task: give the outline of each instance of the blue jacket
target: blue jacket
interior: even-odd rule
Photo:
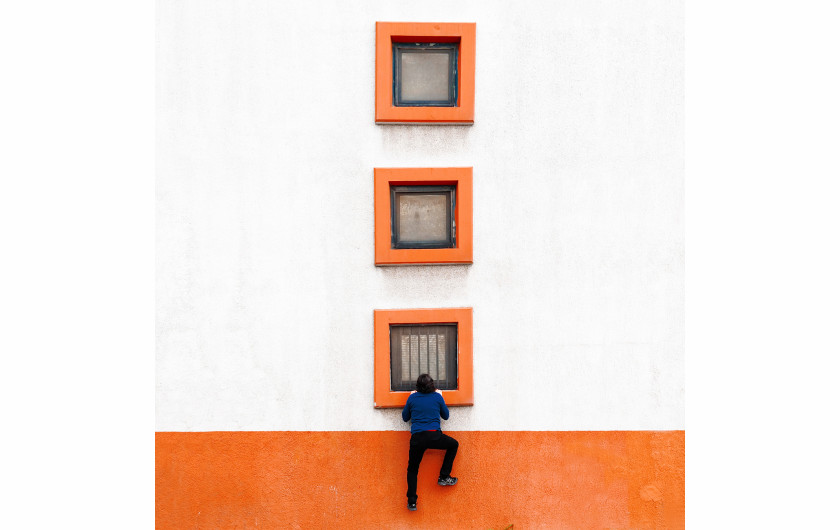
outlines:
[[[410,395],[402,412],[402,417],[404,421],[412,420],[411,431],[412,434],[425,431],[440,429],[440,420],[441,416],[446,421],[449,417],[449,411],[441,394],[434,392],[426,394],[416,392]]]

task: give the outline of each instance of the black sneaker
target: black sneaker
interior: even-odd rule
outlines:
[[[443,486],[452,486],[456,484],[458,479],[454,477],[449,476],[444,478],[439,478],[438,483],[438,485]]]
[[[408,510],[412,511],[416,511],[417,510],[417,506],[416,503],[413,503],[409,502],[408,505]]]

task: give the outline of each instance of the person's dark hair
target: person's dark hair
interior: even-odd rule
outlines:
[[[417,381],[416,386],[417,391],[425,394],[434,392],[436,389],[434,384],[434,380],[427,374],[423,374],[418,377]]]

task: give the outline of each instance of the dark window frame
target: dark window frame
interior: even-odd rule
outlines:
[[[440,390],[458,390],[459,359],[458,342],[458,322],[453,322],[439,323],[395,324],[389,324],[390,388],[391,392],[402,392],[415,390],[416,384],[416,378],[401,385],[395,385],[395,372],[402,369],[402,365],[395,367],[394,358],[402,360],[400,355],[396,355],[393,348],[394,328],[409,328],[416,329],[446,327],[452,330],[446,334],[447,349],[450,361],[447,370],[447,376],[446,380],[435,379],[436,388]],[[420,364],[420,356],[418,352],[418,376],[423,373],[431,374],[428,353],[429,347],[427,343],[427,365],[425,371]],[[440,366],[436,365],[437,374],[440,374]],[[426,333],[427,341],[430,333]],[[422,334],[418,332],[418,336]]]
[[[410,186],[390,186],[391,204],[391,245],[393,249],[427,249],[456,248],[457,244],[456,237],[456,221],[455,212],[457,197],[457,187],[453,185],[414,185]],[[448,195],[449,205],[447,212],[448,239],[444,242],[412,241],[399,241],[398,194]]]
[[[392,47],[393,75],[393,93],[392,98],[394,107],[457,107],[458,95],[458,75],[459,43],[450,43],[428,42],[419,43],[393,42]],[[402,81],[401,55],[406,52],[411,53],[426,51],[438,51],[445,50],[449,51],[449,91],[447,100],[407,101],[401,101],[400,96]]]

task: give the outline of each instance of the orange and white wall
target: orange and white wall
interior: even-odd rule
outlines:
[[[189,1],[157,3],[157,240],[156,521],[158,528],[527,528],[672,528],[682,526],[684,501],[683,94],[683,2],[507,2],[499,0],[424,5],[406,2]],[[398,409],[374,409],[373,309],[472,307],[474,406],[455,407],[443,428],[462,443],[453,472],[460,484],[440,489],[433,480],[442,456],[431,451],[421,464],[418,512],[404,509],[408,434]],[[378,125],[374,123],[375,21],[476,22],[475,116],[474,125]],[[376,167],[473,167],[473,264],[374,266],[374,171]]]

